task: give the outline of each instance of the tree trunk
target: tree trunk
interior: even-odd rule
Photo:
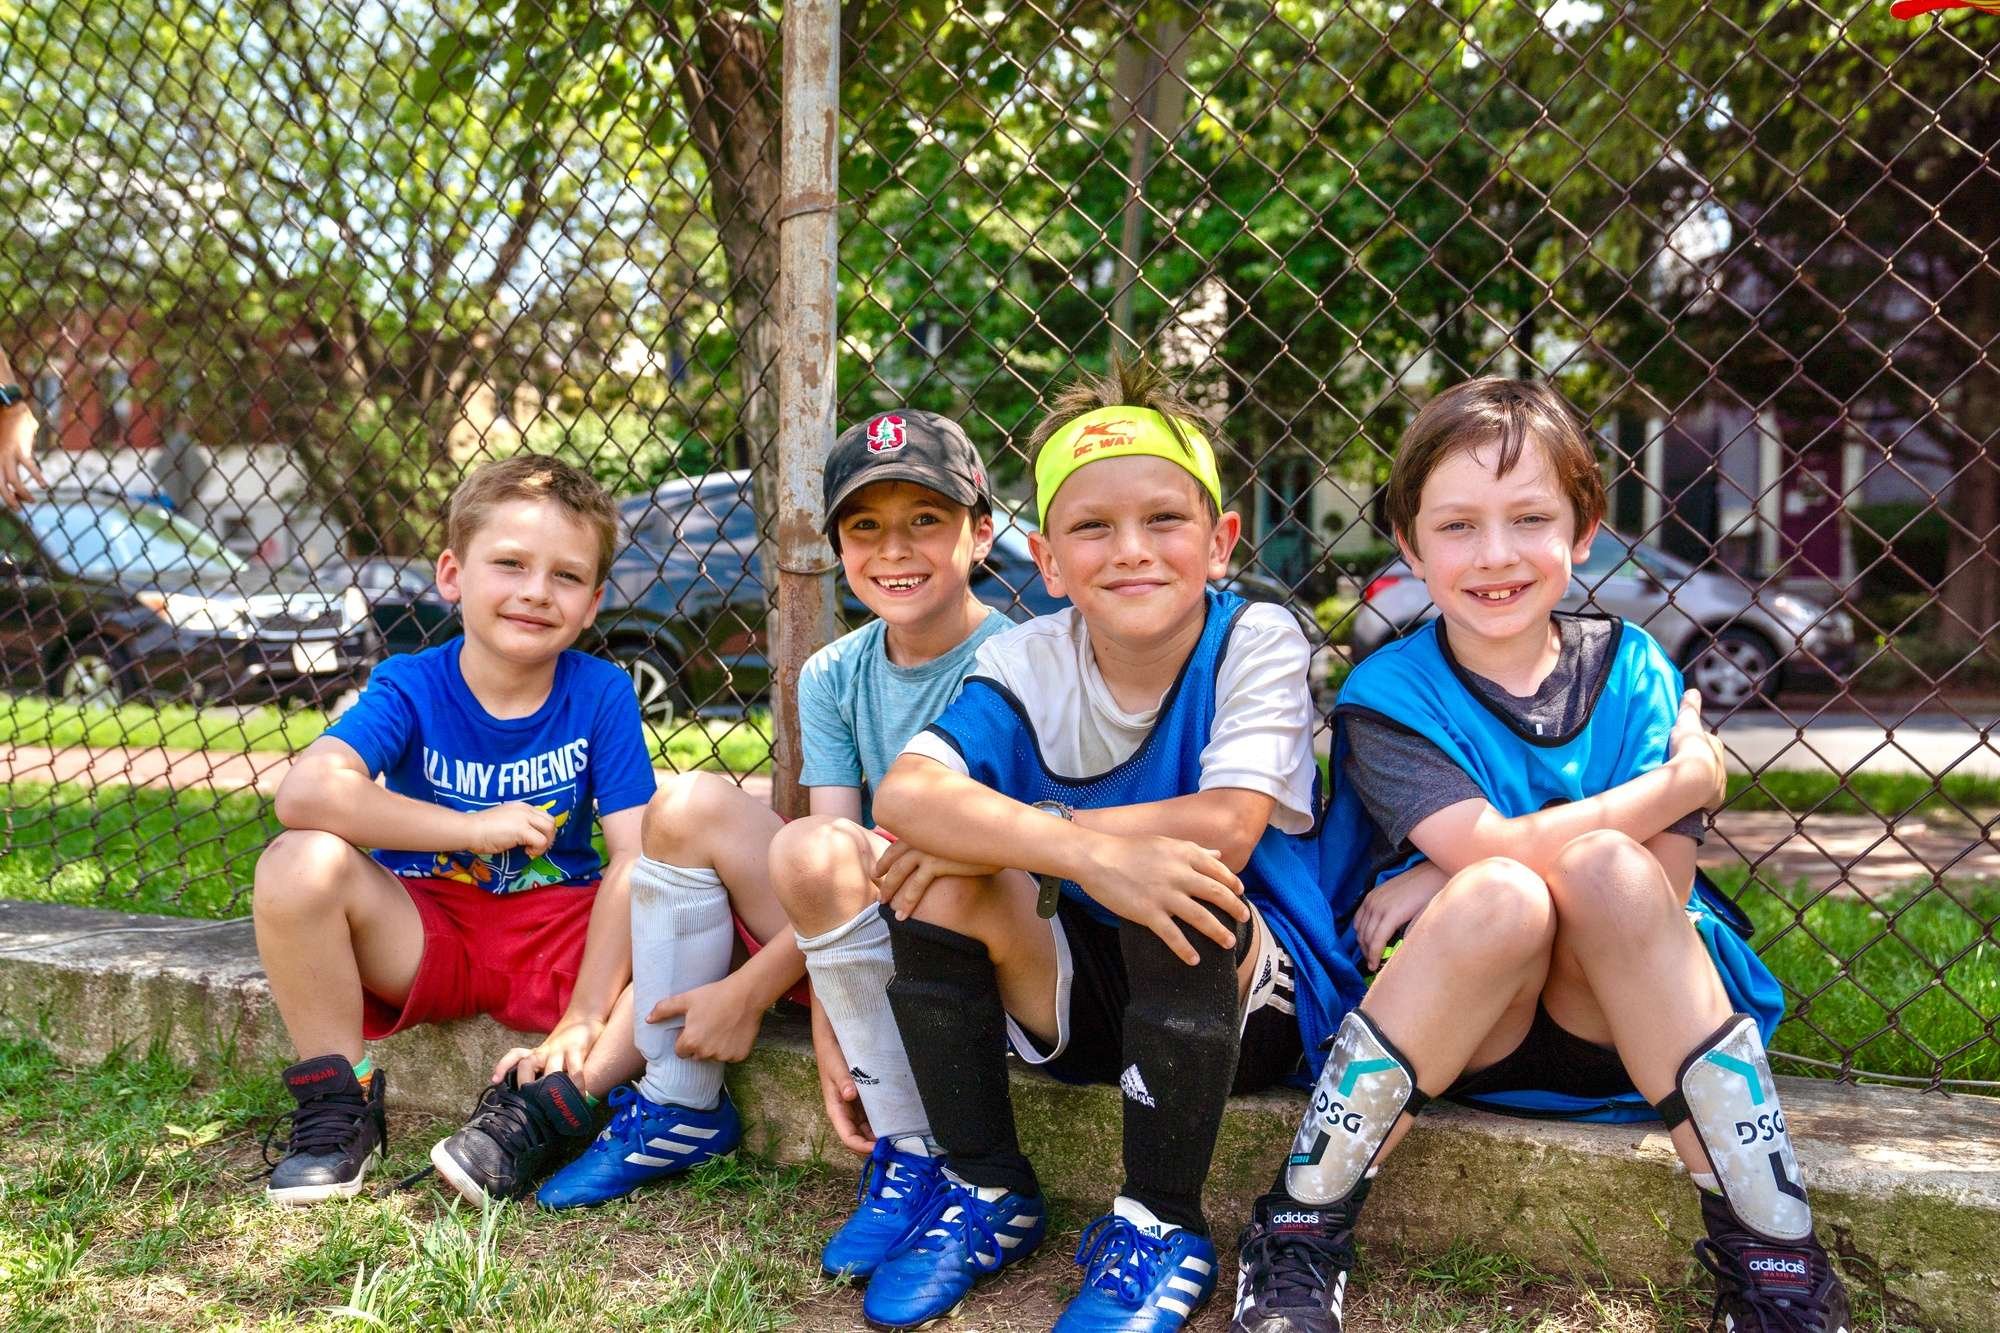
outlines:
[[[692,36],[675,62],[676,83],[689,129],[706,167],[710,185],[710,210],[722,245],[728,276],[725,309],[737,342],[736,360],[742,395],[738,424],[754,479],[754,500],[760,519],[759,556],[768,556],[767,519],[776,512],[774,454],[778,420],[776,396],[779,331],[776,316],[779,270],[778,223],[781,107],[769,36],[750,16],[696,3]],[[767,588],[776,586],[768,557],[763,561]]]

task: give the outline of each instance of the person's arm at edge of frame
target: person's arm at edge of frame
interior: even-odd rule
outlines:
[[[1724,774],[1721,750],[1701,727],[1698,696],[1691,690],[1684,696],[1672,736],[1667,762],[1595,796],[1508,819],[1483,799],[1464,800],[1432,814],[1411,829],[1410,842],[1448,875],[1482,859],[1505,856],[1547,878],[1562,850],[1577,837],[1599,830],[1616,830],[1648,845],[1681,817],[1719,803]]]
[[[919,849],[953,861],[1007,866],[1078,882],[1110,910],[1153,930],[1183,960],[1194,966],[1200,958],[1175,922],[1193,926],[1225,948],[1234,945],[1233,933],[1198,901],[1241,921],[1249,919],[1240,881],[1216,849],[1166,835],[1104,832],[1085,823],[1056,819],[923,755],[904,754],[895,761],[874,799],[876,822]]]
[[[48,483],[33,455],[33,447],[39,426],[28,398],[24,397],[21,401],[0,409],[0,505],[17,509],[31,498],[25,477],[31,477],[45,489]],[[0,385],[17,384],[16,372],[4,351],[0,349]]]

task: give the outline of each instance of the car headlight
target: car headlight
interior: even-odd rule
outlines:
[[[1825,612],[1789,593],[1779,593],[1769,596],[1767,604],[1775,615],[1795,630],[1805,630],[1819,621]]]
[[[193,594],[142,592],[136,597],[139,603],[176,628],[234,637],[247,637],[253,629],[246,604],[240,600],[211,598]]]
[[[366,597],[358,586],[349,585],[342,594],[341,603],[342,614],[341,627],[343,633],[351,632],[369,618],[369,609]]]

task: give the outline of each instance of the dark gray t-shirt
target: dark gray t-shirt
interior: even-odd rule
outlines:
[[[1478,785],[1431,742],[1418,735],[1365,714],[1343,713],[1350,746],[1343,772],[1353,784],[1383,840],[1375,849],[1378,870],[1410,855],[1409,833],[1428,816],[1464,800],[1485,798]],[[1460,678],[1520,730],[1533,735],[1566,736],[1586,721],[1599,693],[1618,642],[1621,623],[1603,616],[1558,615],[1555,620],[1560,640],[1558,662],[1532,697],[1516,697],[1486,678],[1462,669]],[[1698,811],[1677,821],[1666,830],[1703,841],[1706,817]]]

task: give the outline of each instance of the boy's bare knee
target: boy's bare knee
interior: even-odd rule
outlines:
[[[872,855],[868,833],[852,820],[823,816],[809,816],[785,825],[772,840],[769,853],[771,880],[782,905],[794,919],[819,917],[830,911],[841,913],[841,920],[860,910],[868,893]]]
[[[734,782],[707,771],[676,774],[663,780],[645,810],[642,823],[642,849],[648,857],[671,864],[707,863],[706,851],[719,833],[726,833],[733,810],[749,797]]]
[[[259,857],[254,871],[253,915],[268,917],[272,912],[309,910],[336,904],[351,872],[357,849],[334,833],[308,829],[288,829],[278,834]]]
[[[1492,857],[1471,864],[1452,877],[1436,902],[1439,929],[1449,931],[1461,947],[1482,956],[1508,961],[1546,955],[1553,944],[1557,910],[1548,884],[1531,868],[1510,858]]]
[[[1635,891],[1649,891],[1665,883],[1658,861],[1644,846],[1625,834],[1612,830],[1596,830],[1574,839],[1557,854],[1549,883],[1561,913],[1589,910],[1593,906]]]

